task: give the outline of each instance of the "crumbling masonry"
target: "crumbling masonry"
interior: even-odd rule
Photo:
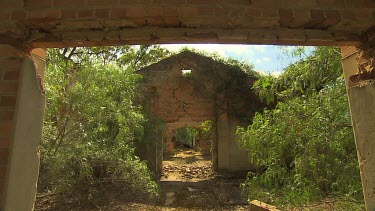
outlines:
[[[253,82],[257,79],[256,73],[249,70],[248,74],[238,66],[226,64],[220,61],[216,61],[211,58],[189,51],[184,51],[176,55],[172,56],[138,71],[143,77],[143,81],[140,86],[140,91],[143,95],[143,104],[153,118],[159,118],[165,123],[163,143],[158,143],[163,146],[163,154],[173,154],[174,146],[172,139],[176,130],[187,125],[199,128],[203,122],[209,120],[215,122],[210,140],[201,139],[199,143],[203,151],[211,152],[213,167],[216,171],[243,172],[253,169],[245,150],[241,149],[235,138],[236,126],[245,126],[249,124],[248,120],[254,116],[255,112],[263,110],[264,106],[252,89]],[[157,155],[152,158],[146,159],[150,162],[156,162]],[[158,168],[156,172],[161,172],[160,161],[158,165],[151,165]],[[184,75],[182,70],[190,70],[190,74]],[[142,154],[149,154],[148,151]]]
[[[226,0],[219,1],[207,0],[0,0],[0,166],[0,178],[1,210],[31,210],[34,202],[38,169],[38,146],[41,136],[44,102],[43,90],[44,50],[34,48],[135,44],[174,43],[218,43],[263,44],[319,45],[342,46],[344,74],[345,73],[356,141],[367,210],[375,210],[375,111],[374,58],[375,2],[371,0]]]

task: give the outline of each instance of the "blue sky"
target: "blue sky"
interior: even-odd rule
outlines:
[[[189,48],[206,51],[212,53],[217,53],[224,57],[230,57],[240,61],[242,61],[253,64],[255,66],[255,70],[267,74],[271,74],[276,76],[282,73],[283,69],[291,63],[296,61],[300,58],[292,58],[288,53],[294,48],[291,46],[285,46],[263,45],[240,45],[218,44],[170,44],[166,45],[160,45],[172,51],[178,51],[182,48],[186,46]]]

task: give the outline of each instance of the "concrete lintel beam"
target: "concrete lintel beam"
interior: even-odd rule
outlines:
[[[27,44],[36,47],[58,47],[65,46],[69,47],[78,46],[96,46],[113,45],[136,44],[159,44],[182,43],[196,43],[243,44],[265,44],[288,45],[312,45],[317,46],[322,45],[345,46],[358,44],[363,39],[360,34],[338,31],[318,30],[296,29],[233,29],[211,28],[165,28],[149,27],[147,28],[129,28],[105,31],[97,30],[66,31],[41,34],[41,32],[34,36],[32,31]]]

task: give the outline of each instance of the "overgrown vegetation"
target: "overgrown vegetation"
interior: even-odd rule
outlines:
[[[257,171],[248,173],[248,179],[242,186],[250,199],[259,199],[281,206],[292,205],[297,206],[319,200],[323,197],[340,197],[340,201],[349,202],[342,204],[343,208],[352,210],[356,209],[360,210],[364,209],[362,192],[355,145],[344,81],[342,73],[340,60],[341,56],[338,48],[324,47],[317,47],[309,56],[287,67],[284,73],[277,78],[270,76],[262,76],[254,85],[254,89],[262,99],[270,104],[271,109],[266,109],[261,113],[256,114],[251,125],[246,128],[238,128],[239,140],[248,151],[252,163],[256,164]]]
[[[191,126],[188,125],[177,129],[175,132],[174,137],[176,140],[176,142],[188,147],[194,147],[199,135],[200,130]]]
[[[47,56],[46,87],[47,104],[41,151],[41,162],[39,188],[53,192],[82,191],[92,197],[108,184],[115,184],[127,191],[143,193],[157,194],[158,190],[152,174],[147,167],[135,154],[135,147],[139,140],[147,141],[162,140],[163,123],[157,119],[145,116],[140,107],[134,105],[133,100],[137,97],[136,90],[140,77],[134,71],[169,56],[171,54],[158,46],[123,46],[114,47],[50,49]],[[323,198],[340,198],[336,206],[348,210],[363,210],[364,206],[357,157],[341,65],[341,55],[337,48],[317,47],[310,55],[287,67],[284,73],[278,77],[267,75],[262,76],[253,71],[253,66],[230,59],[223,59],[216,55],[211,55],[213,59],[238,67],[257,80],[252,87],[258,95],[269,107],[262,112],[256,114],[247,128],[237,128],[238,139],[249,152],[250,163],[255,164],[256,170],[250,173],[242,188],[250,200],[257,199],[280,206],[299,206],[316,202]],[[214,121],[203,122],[201,128],[185,127],[176,132],[175,138],[192,147],[197,139],[210,139]],[[297,48],[294,54],[303,54],[303,48]],[[240,89],[232,93],[240,93]]]
[[[118,184],[125,189],[145,193],[157,194],[157,186],[146,166],[134,153],[134,141],[142,139],[143,125],[146,121],[139,107],[133,105],[133,100],[136,95],[136,89],[140,76],[134,73],[134,70],[166,57],[170,53],[157,46],[124,46],[120,47],[70,48],[48,50],[46,75],[45,80],[47,103],[41,150],[41,161],[39,187],[51,191],[81,191],[87,193],[91,196],[106,184]]]
[[[188,51],[193,52],[199,55],[206,57],[208,57],[215,61],[223,63],[229,66],[241,69],[244,72],[249,76],[252,77],[257,78],[260,76],[258,72],[254,71],[254,65],[250,63],[240,61],[236,60],[237,59],[223,57],[221,56],[217,53],[211,53],[194,49],[190,49],[192,48],[185,47],[180,50],[180,52]]]

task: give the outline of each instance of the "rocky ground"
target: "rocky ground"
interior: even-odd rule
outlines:
[[[168,210],[248,210],[248,206],[245,198],[241,196],[240,183],[243,182],[243,178],[230,178],[220,175],[214,174],[211,168],[211,162],[209,157],[202,156],[199,152],[190,150],[177,152],[174,156],[163,162],[163,174],[161,179],[158,183],[161,190],[161,196],[157,199],[151,199],[146,196],[139,196],[132,194],[126,194],[126,192],[119,192],[117,187],[107,189],[98,199],[88,200],[77,195],[72,194],[63,196],[58,194],[51,195],[40,193],[37,199],[35,210]]]
[[[116,186],[109,186],[98,196],[88,199],[87,194],[82,194],[72,193],[63,195],[56,193],[38,193],[35,210],[43,211],[52,210],[56,211],[77,210],[111,210],[134,210],[155,211],[210,210],[219,210],[223,211],[230,210],[249,210],[249,206],[245,197],[241,196],[240,184],[245,180],[243,178],[214,174],[211,169],[211,162],[209,157],[202,156],[199,152],[188,150],[178,152],[167,160],[163,162],[163,175],[161,179],[158,183],[161,190],[159,198],[152,198],[141,194],[131,193]],[[345,204],[337,206],[338,203],[343,203],[346,201],[338,201],[330,197],[319,202],[304,206],[294,207],[285,207],[281,210],[359,210],[349,208]]]
[[[210,156],[203,156],[199,151],[189,150],[182,150],[176,152],[174,156],[167,158],[167,160],[163,161],[163,168],[161,181],[186,181],[191,182],[196,181],[207,180],[211,179],[215,176],[212,170],[212,165]]]

